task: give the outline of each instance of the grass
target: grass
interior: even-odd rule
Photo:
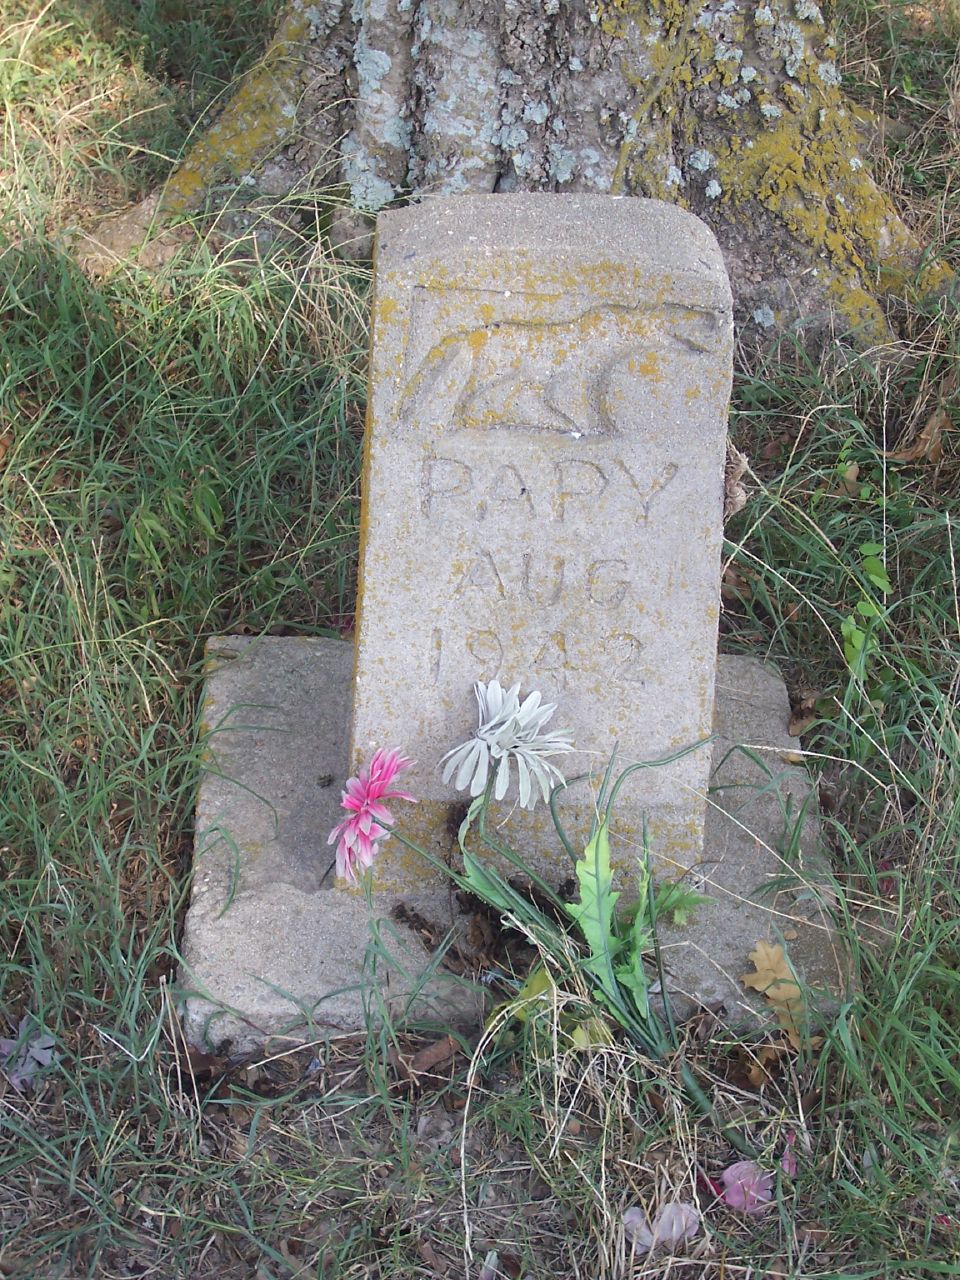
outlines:
[[[366,280],[313,246],[240,265],[202,244],[152,276],[130,268],[92,284],[70,259],[70,230],[147,191],[270,24],[265,0],[210,4],[0,0],[0,95],[5,119],[0,204],[0,856],[0,1035],[28,1015],[55,1037],[57,1061],[39,1091],[21,1096],[0,1080],[0,1274],[27,1276],[475,1276],[493,1249],[502,1275],[593,1276],[624,1274],[623,1209],[693,1196],[701,1173],[730,1159],[714,1130],[693,1124],[674,1075],[616,1044],[564,1051],[555,1034],[567,993],[470,1062],[471,1041],[445,1067],[412,1079],[397,1063],[419,1044],[377,1033],[238,1064],[186,1052],[173,1003],[178,935],[187,891],[198,758],[195,729],[201,642],[216,631],[337,633],[353,611]],[[866,359],[845,355],[816,366],[787,348],[737,385],[733,430],[751,462],[749,503],[729,530],[724,645],[777,661],[815,718],[798,744],[818,781],[842,915],[861,986],[811,1054],[782,1056],[759,1091],[747,1078],[758,1053],[718,1034],[686,1049],[726,1116],[744,1122],[771,1160],[795,1131],[801,1171],[760,1226],[711,1213],[715,1233],[699,1259],[669,1263],[671,1275],[899,1276],[960,1275],[960,779],[957,378],[960,326],[952,308],[903,306],[900,346]],[[952,7],[847,2],[846,68],[858,96],[905,124],[884,164],[912,218],[948,248],[957,239]],[[867,564],[876,545],[890,586]],[[922,443],[935,418],[940,452]],[[632,1274],[663,1274],[662,1260]]]

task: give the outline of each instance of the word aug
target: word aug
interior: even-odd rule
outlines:
[[[520,598],[541,606],[555,605],[571,598],[586,606],[588,602],[603,608],[615,608],[623,603],[634,583],[627,560],[619,558],[596,559],[586,564],[577,564],[562,556],[544,556],[526,552],[517,557],[505,555],[498,561],[490,550],[480,548],[467,562],[458,562],[453,567],[452,597],[467,601],[483,597],[490,605],[496,601]]]

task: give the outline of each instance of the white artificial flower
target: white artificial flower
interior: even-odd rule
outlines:
[[[542,697],[539,691],[533,691],[520,703],[519,683],[504,691],[497,679],[486,684],[478,681],[473,688],[478,704],[478,727],[474,736],[445,755],[440,763],[444,766],[442,779],[461,791],[469,785],[470,796],[476,797],[484,793],[491,770],[496,772],[493,794],[498,801],[503,799],[509,787],[511,759],[516,761],[521,808],[534,809],[538,796],[532,782],[538,785],[544,800],[548,800],[552,784],[565,782],[562,772],[545,757],[573,750],[568,731],[541,732],[557,708],[554,704],[541,705]]]

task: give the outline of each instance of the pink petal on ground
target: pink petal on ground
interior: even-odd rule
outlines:
[[[694,1206],[686,1202],[671,1201],[661,1206],[650,1225],[643,1210],[636,1206],[625,1211],[622,1219],[625,1236],[638,1252],[650,1252],[661,1246],[671,1247],[693,1238],[699,1233],[701,1222],[700,1215]]]
[[[653,1233],[646,1215],[640,1207],[632,1206],[624,1212],[622,1223],[626,1239],[640,1252],[649,1252],[653,1246]]]
[[[721,1181],[724,1187],[723,1199],[731,1207],[742,1212],[757,1213],[762,1211],[773,1195],[773,1177],[771,1173],[761,1171],[758,1165],[752,1161],[739,1161],[725,1169],[721,1174]]]

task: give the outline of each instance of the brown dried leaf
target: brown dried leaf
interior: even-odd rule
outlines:
[[[919,434],[915,438],[912,444],[906,448],[885,454],[886,458],[892,461],[911,462],[921,461],[935,463],[941,459],[943,450],[942,439],[943,433],[951,429],[951,420],[945,408],[941,406],[931,413]]]
[[[414,1055],[409,1064],[410,1069],[414,1075],[420,1075],[432,1071],[437,1067],[452,1060],[459,1051],[459,1045],[451,1035],[447,1035],[426,1046]]]
[[[727,458],[724,483],[724,505],[723,518],[726,522],[746,505],[748,498],[747,491],[742,483],[743,477],[748,470],[749,464],[747,457],[728,442],[727,449]]]
[[[824,484],[819,487],[832,496],[845,497],[855,497],[859,495],[860,489],[859,475],[861,466],[856,462],[852,462],[837,475],[837,482],[833,485]]]
[[[789,1261],[785,1258],[779,1258],[768,1264],[768,1268],[763,1275],[763,1280],[788,1280],[793,1273]]]
[[[13,435],[9,432],[2,432],[0,435],[0,466],[2,466],[5,458],[13,443]]]
[[[742,1045],[736,1048],[731,1065],[730,1081],[737,1087],[745,1090],[752,1089],[759,1092],[774,1079],[774,1070],[778,1062],[788,1051],[788,1047],[782,1042],[778,1044],[765,1044],[753,1047]]]
[[[747,1077],[753,1087],[759,1090],[772,1080],[773,1074],[769,1068],[773,1067],[783,1055],[782,1047],[770,1045],[762,1045],[751,1055],[752,1061],[747,1072]]]
[[[753,988],[765,996],[772,1006],[778,1022],[786,1033],[793,1048],[800,1048],[803,1042],[802,1035],[805,1013],[803,994],[793,969],[782,945],[768,943],[760,940],[748,955],[755,967],[756,972],[741,976],[740,980],[745,987]]]
[[[859,463],[853,462],[847,466],[840,478],[840,485],[839,490],[834,491],[850,496],[858,496],[860,489],[859,477],[860,469]]]
[[[390,1051],[389,1060],[401,1079],[414,1084],[420,1077],[434,1072],[436,1068],[452,1060],[460,1050],[458,1043],[452,1036],[446,1035],[418,1050],[411,1058],[399,1052],[395,1047]]]
[[[816,707],[819,695],[815,694],[804,698],[793,707],[788,729],[789,736],[798,737],[805,733],[818,717]]]
[[[801,1243],[814,1250],[822,1248],[826,1242],[829,1234],[826,1228],[817,1222],[802,1224],[797,1225],[797,1236]]]
[[[753,595],[753,585],[754,575],[729,563],[724,570],[721,582],[721,598],[724,603],[732,603],[740,601],[749,601]]]
[[[444,1277],[448,1275],[448,1270],[437,1254],[429,1240],[420,1237],[417,1243],[417,1250],[421,1260],[430,1268],[434,1277]]]
[[[684,1025],[684,1029],[687,1039],[694,1043],[707,1043],[712,1037],[720,1022],[720,1014],[723,1009],[722,1003],[712,1007],[708,1006],[701,1007]]]
[[[788,432],[781,432],[769,439],[764,445],[761,450],[760,456],[765,461],[770,461],[775,458],[793,443],[793,438]]]

